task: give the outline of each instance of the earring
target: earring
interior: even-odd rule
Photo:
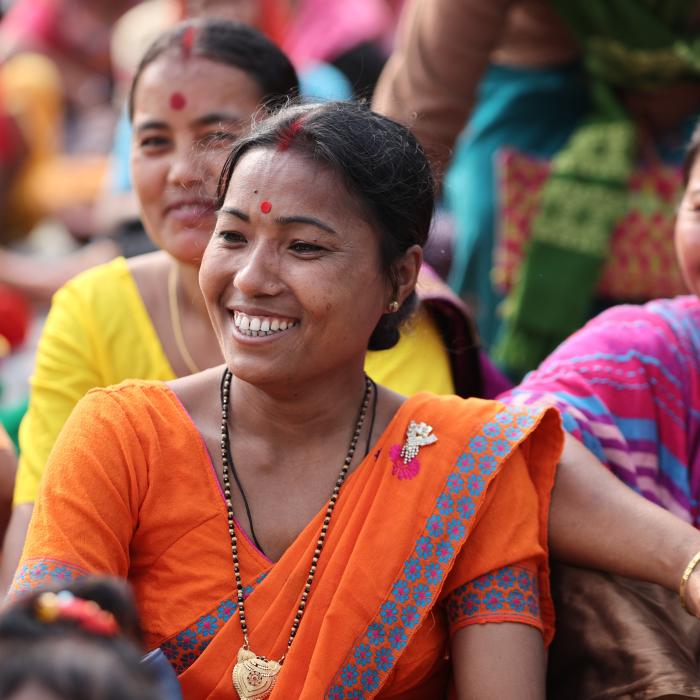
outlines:
[[[389,305],[388,308],[388,312],[391,313],[395,313],[400,309],[399,304],[397,300],[393,300]]]

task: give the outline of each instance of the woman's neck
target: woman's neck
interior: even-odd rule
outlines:
[[[330,376],[326,375],[317,379],[307,377],[295,384],[285,382],[285,386],[272,386],[258,387],[233,377],[231,385],[232,425],[233,432],[259,436],[273,444],[291,448],[306,443],[310,436],[330,436],[339,432],[345,432],[356,423],[365,390],[364,357],[346,365],[342,370]]]
[[[205,320],[209,323],[209,317],[201,290],[199,286],[199,268],[173,259],[172,264],[178,267],[179,298],[184,301],[183,305],[185,313],[193,313]]]

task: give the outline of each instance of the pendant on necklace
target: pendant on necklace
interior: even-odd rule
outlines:
[[[264,700],[270,696],[275,685],[281,666],[280,662],[268,660],[264,657],[258,656],[244,646],[238,651],[237,662],[233,669],[232,678],[234,687],[241,700]]]

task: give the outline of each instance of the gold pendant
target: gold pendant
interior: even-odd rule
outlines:
[[[272,661],[259,656],[242,646],[238,652],[237,661],[233,669],[232,678],[234,687],[241,700],[264,700],[269,697],[275,685],[281,666],[277,661]]]

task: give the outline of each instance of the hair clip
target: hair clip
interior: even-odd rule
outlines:
[[[277,147],[278,151],[283,152],[287,150],[298,133],[301,131],[303,120],[301,117],[294,120],[284,129],[280,135]]]
[[[118,634],[119,627],[113,614],[102,609],[95,601],[78,598],[68,591],[62,591],[58,593],[46,592],[41,594],[36,600],[36,616],[39,621],[48,624],[61,620],[71,620],[77,623],[84,630],[102,636],[114,636]]]

